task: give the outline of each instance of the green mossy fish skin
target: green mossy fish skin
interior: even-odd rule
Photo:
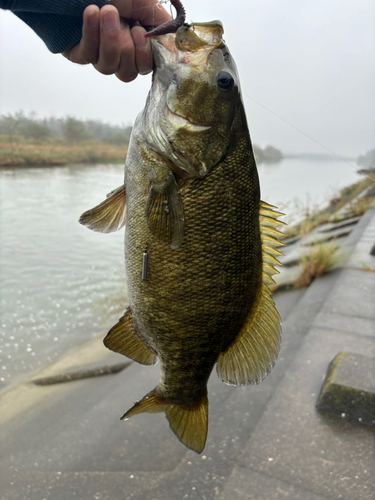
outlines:
[[[224,129],[228,131],[227,150],[223,153],[221,143],[217,147],[223,158],[204,178],[180,179],[180,191],[184,208],[185,227],[181,246],[175,250],[150,232],[145,215],[145,208],[150,190],[148,141],[144,139],[144,116],[140,116],[135,125],[126,166],[125,180],[127,203],[125,243],[126,275],[132,319],[136,329],[158,355],[161,364],[162,376],[158,388],[158,393],[169,401],[184,403],[192,402],[201,397],[218,356],[236,337],[260,289],[262,272],[262,257],[259,224],[259,210],[260,194],[258,176],[242,102],[237,92],[230,101],[226,93],[217,89],[216,74],[227,67],[223,55],[228,53],[227,49],[219,48],[215,59],[220,61],[220,67],[208,68],[204,65],[180,83],[184,113],[195,123],[214,124],[223,99],[228,111],[219,130],[185,133],[182,128],[176,135],[184,137],[183,145],[190,139],[198,150],[213,149],[214,145],[204,137],[207,133],[220,135]],[[219,97],[216,108],[213,98],[205,115],[200,97],[203,93],[205,99],[209,91]],[[143,251],[147,242],[148,251],[148,269],[146,282],[141,280]],[[214,76],[211,86],[199,80],[200,73],[210,71]],[[156,160],[170,169],[169,161],[160,154]],[[206,157],[206,164],[210,165],[210,158]]]
[[[147,167],[142,169],[142,155],[137,147],[134,156],[136,168],[134,176],[126,175],[127,204],[125,246],[127,283],[133,322],[137,331],[148,343],[159,356],[163,373],[163,379],[158,391],[169,400],[184,402],[193,401],[200,397],[219,354],[234,340],[250,310],[260,289],[262,270],[261,241],[259,231],[259,183],[249,140],[242,110],[239,110],[233,129],[233,135],[238,133],[237,146],[206,178],[187,181],[180,189],[185,211],[185,227],[182,245],[177,249],[172,249],[150,232],[144,215],[149,189]],[[146,241],[148,250],[148,268],[146,281],[141,281],[142,267],[142,256]]]
[[[160,361],[160,378],[158,386],[126,413],[124,418],[143,412],[165,412],[171,427],[183,444],[199,453],[204,449],[207,432],[207,382],[216,362],[219,376],[229,384],[259,383],[271,370],[278,354],[281,334],[280,321],[267,285],[276,271],[268,262],[276,262],[278,242],[275,238],[278,213],[260,200],[259,181],[240,90],[235,64],[221,38],[223,30],[219,22],[197,24],[152,40],[155,64],[152,87],[144,110],[137,118],[130,143],[125,168],[126,214],[125,245],[125,265],[129,303],[129,308],[121,320],[106,336],[105,345],[144,364],[154,364],[157,355]],[[82,216],[86,225],[95,230],[111,230],[101,226],[97,209],[93,209]],[[147,247],[147,279],[142,279],[143,255]],[[119,213],[122,206],[114,197],[114,206]],[[199,49],[199,36],[203,45]]]

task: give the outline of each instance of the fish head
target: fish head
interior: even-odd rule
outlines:
[[[230,144],[232,127],[237,108],[241,99],[237,69],[228,49],[222,39],[223,27],[219,20],[208,23],[197,23],[179,28],[176,34],[169,34],[156,37],[151,41],[155,64],[152,87],[150,91],[143,116],[143,127],[148,145],[157,152],[170,160],[172,169],[179,177],[205,177],[224,157]]]

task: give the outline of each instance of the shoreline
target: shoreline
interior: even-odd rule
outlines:
[[[127,144],[110,144],[102,142],[86,141],[78,143],[69,143],[57,140],[52,140],[38,143],[31,141],[23,140],[11,143],[0,137],[0,167],[13,168],[11,167],[62,166],[71,164],[120,163],[124,163],[128,148]]]
[[[333,203],[324,210],[312,213],[303,219],[302,223],[285,227],[286,231],[284,238],[284,243],[290,245],[297,240],[302,236],[312,232],[318,226],[323,224],[330,225],[333,223],[338,223],[340,219],[351,217],[359,216],[361,211],[363,213],[369,208],[369,204],[374,202],[375,193],[371,195],[372,201],[363,196],[366,187],[362,184],[366,181],[362,180],[354,184],[349,185],[341,190],[341,199],[336,198]],[[287,277],[285,274],[285,280],[277,281],[277,286],[274,290],[281,291],[285,286],[289,289],[290,285],[289,276],[290,272]],[[3,390],[7,390],[10,388],[7,383],[3,388],[0,381],[0,394]],[[283,263],[285,271],[288,267],[292,271],[291,267],[291,262],[287,263]],[[24,373],[20,374],[20,378],[24,379]],[[18,376],[16,382],[20,382]],[[114,301],[113,296],[110,300]],[[371,181],[368,178],[366,182]],[[63,356],[64,352],[59,355]],[[35,370],[39,371],[40,367]],[[293,258],[289,260],[293,262]],[[351,212],[348,215],[347,211]]]

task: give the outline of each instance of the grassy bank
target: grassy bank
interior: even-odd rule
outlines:
[[[127,145],[106,144],[102,142],[90,141],[83,141],[75,144],[71,144],[59,139],[49,139],[46,141],[38,142],[22,137],[15,137],[11,143],[7,136],[0,136],[0,166],[25,166],[48,165],[62,165],[74,163],[124,163],[127,151]]]
[[[314,210],[308,207],[299,207],[299,213],[304,216],[299,223],[286,227],[284,231],[284,238],[290,238],[304,236],[310,233],[316,227],[328,222],[338,222],[344,218],[353,217],[362,215],[370,208],[374,205],[374,194],[359,196],[367,190],[375,189],[375,174],[370,174],[357,182],[341,189],[335,197],[331,199],[329,203],[322,209],[318,210]],[[347,207],[347,213],[343,214],[341,212],[344,207]]]

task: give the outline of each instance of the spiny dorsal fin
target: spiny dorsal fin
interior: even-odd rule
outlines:
[[[181,442],[187,447],[198,453],[202,452],[205,446],[207,436],[208,424],[208,405],[207,390],[197,402],[186,405],[168,403],[159,395],[156,388],[149,393],[140,401],[134,404],[132,408],[125,413],[121,419],[126,419],[138,414],[145,413],[157,413],[164,412],[172,430]]]
[[[276,248],[283,245],[276,238],[283,233],[276,229],[282,222],[276,218],[284,214],[274,211],[274,207],[260,201],[260,212],[259,216],[263,256],[262,283],[258,298],[234,342],[220,355],[217,364],[217,374],[225,382],[232,385],[239,385],[258,384],[270,373],[276,361],[280,349],[281,337],[281,319],[275,307],[268,285],[274,282],[272,276],[278,272],[274,266],[281,265],[275,256],[282,255]]]
[[[131,311],[129,307],[120,320],[108,333],[104,340],[104,345],[109,349],[124,355],[143,365],[154,365],[157,361],[157,356],[136,333],[133,326],[131,316]]]
[[[156,183],[151,183],[151,186],[146,207],[146,214],[148,225],[151,231],[158,237],[169,244],[172,249],[178,248],[182,242],[184,230],[184,209],[182,200],[176,180],[172,172],[162,182]]]
[[[105,200],[95,207],[83,213],[79,220],[81,224],[96,232],[108,233],[117,231],[125,225],[125,211],[126,203],[125,186],[123,185],[110,193]]]

